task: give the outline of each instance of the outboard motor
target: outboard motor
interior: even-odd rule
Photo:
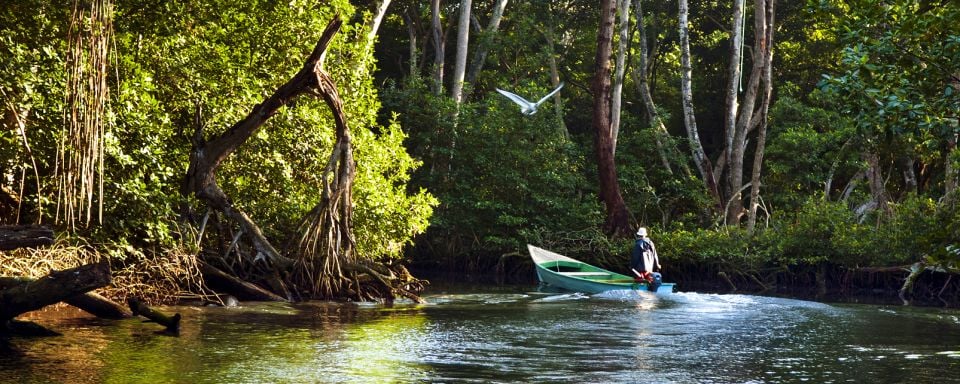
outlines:
[[[653,272],[652,275],[653,279],[652,281],[648,283],[648,291],[652,292],[656,292],[661,285],[662,283],[662,278],[661,274],[657,272]]]

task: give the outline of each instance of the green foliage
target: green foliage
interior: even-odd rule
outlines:
[[[449,250],[451,254],[474,252],[498,252],[524,248],[525,244],[541,237],[544,232],[570,233],[597,226],[602,217],[601,209],[583,175],[586,155],[564,136],[551,113],[546,109],[532,116],[522,116],[508,99],[489,98],[483,102],[462,105],[455,131],[452,123],[448,123],[452,109],[446,97],[433,95],[424,83],[414,79],[400,88],[392,88],[385,92],[384,100],[389,109],[410,112],[399,114],[403,127],[411,130],[411,143],[415,156],[433,160],[433,167],[423,167],[414,180],[432,186],[441,203],[431,229],[431,241]],[[546,93],[542,87],[517,90],[525,94]]]
[[[621,123],[623,127],[618,140],[617,161],[621,192],[635,218],[636,223],[660,224],[664,225],[674,221],[699,225],[709,225],[711,219],[707,214],[711,201],[701,182],[693,175],[684,173],[678,165],[687,162],[685,155],[677,153],[667,153],[673,168],[673,173],[669,173],[663,166],[655,141],[656,132],[654,127],[644,126],[642,122],[632,116],[627,115]],[[677,140],[669,138],[661,138],[667,148],[678,148]]]
[[[358,167],[354,187],[354,202],[357,208],[354,213],[354,226],[356,234],[357,250],[360,255],[371,257],[387,256],[393,258],[401,257],[405,246],[411,244],[414,236],[426,231],[434,208],[438,203],[437,199],[423,188],[413,191],[407,191],[411,173],[422,164],[409,155],[404,147],[406,136],[395,121],[381,129],[379,136],[368,130],[357,130],[355,138]]]
[[[663,264],[691,265],[698,266],[716,265],[737,270],[748,270],[763,267],[769,262],[773,250],[770,239],[763,235],[751,237],[747,235],[745,231],[737,228],[725,228],[721,230],[676,228],[666,232],[652,231]]]
[[[778,99],[771,111],[771,123],[768,142],[764,159],[764,194],[767,205],[779,212],[796,212],[810,196],[823,196],[827,183],[831,183],[830,198],[840,195],[845,187],[844,183],[860,170],[859,147],[853,137],[853,122],[834,111],[821,106],[809,105],[787,95]]]
[[[720,230],[675,227],[665,231],[652,230],[665,264],[707,266],[714,266],[742,271],[769,267],[778,268],[819,265],[824,263],[849,268],[872,266],[903,266],[925,259],[931,265],[955,270],[959,264],[956,241],[960,232],[960,216],[955,209],[941,205],[931,199],[913,195],[894,205],[892,218],[885,221],[860,221],[848,206],[841,202],[829,202],[817,197],[809,198],[789,219],[779,220],[775,226],[761,230],[752,236],[737,228],[724,228]]]
[[[51,174],[54,167],[56,156],[42,150],[46,148],[55,148],[61,125],[64,93],[65,67],[64,57],[67,20],[69,16],[69,7],[42,1],[4,2],[0,9],[0,76],[0,186],[5,186],[18,192],[23,188],[21,217],[23,221],[36,221],[40,209],[52,210],[49,195],[38,195],[37,184],[42,192],[49,193],[54,184],[52,180],[42,176],[37,181],[34,172],[44,175]],[[28,152],[18,127],[19,123],[23,123],[28,144],[32,149]]]
[[[888,249],[888,260],[881,260],[885,262],[899,264],[911,263],[929,257],[932,264],[948,265],[951,261],[955,265],[960,259],[946,251],[952,246],[956,247],[960,238],[960,215],[952,204],[941,204],[929,198],[915,195],[911,195],[900,203],[896,205],[894,210],[895,214],[894,218],[886,227],[881,229],[891,245]]]
[[[956,134],[955,112],[960,105],[960,96],[947,80],[956,75],[956,69],[942,64],[960,61],[960,35],[955,22],[960,15],[960,7],[950,4],[936,5],[914,0],[903,0],[879,3],[870,1],[851,0],[838,2],[848,5],[849,16],[841,20],[842,40],[846,45],[842,50],[840,74],[825,75],[820,85],[822,89],[835,96],[834,100],[841,111],[848,111],[855,115],[860,133],[875,147],[883,145],[891,136],[920,136],[923,132],[942,138]]]
[[[179,190],[186,168],[192,138],[200,123],[207,138],[219,134],[241,119],[301,67],[327,22],[337,13],[348,19],[356,10],[345,0],[318,5],[310,1],[277,2],[268,0],[239,3],[216,1],[161,2],[150,6],[124,1],[116,3],[115,28],[116,42],[111,60],[111,107],[105,145],[104,224],[90,228],[85,234],[101,241],[152,249],[176,247],[177,241],[195,241],[189,228],[181,231],[184,214],[198,220],[204,212],[192,212]],[[419,166],[403,148],[405,136],[395,122],[380,126],[375,120],[380,106],[370,75],[376,64],[370,52],[364,52],[365,27],[362,21],[345,24],[329,49],[324,66],[339,85],[353,135],[357,173],[354,190],[356,240],[362,257],[399,257],[403,246],[425,229],[436,200],[424,190],[406,190],[411,172]],[[241,209],[245,211],[280,244],[299,220],[319,199],[323,172],[334,139],[332,118],[324,102],[305,96],[279,112],[260,131],[226,160],[218,172],[219,184]],[[30,111],[29,136],[45,181],[51,177],[56,144],[61,120],[64,27],[70,8],[20,2],[0,8],[4,28],[0,30],[0,49],[4,54],[0,84],[6,100]],[[5,144],[0,151],[0,163],[26,167],[23,152]],[[17,144],[19,137],[9,137],[5,129],[0,140]],[[49,196],[54,188],[47,188],[39,193]]]
[[[459,261],[478,254],[497,255],[522,250],[526,243],[547,244],[562,253],[615,260],[630,250],[629,240],[606,239],[597,229],[605,216],[596,196],[590,85],[596,44],[596,5],[586,2],[510,2],[498,33],[492,37],[485,66],[461,107],[431,89],[431,44],[420,35],[419,68],[408,74],[407,30],[400,12],[425,21],[430,16],[426,3],[405,3],[391,11],[381,30],[377,57],[364,50],[368,13],[346,1],[192,1],[147,3],[120,1],[116,6],[116,45],[112,60],[110,126],[106,135],[105,222],[84,232],[93,240],[147,250],[198,242],[182,218],[200,219],[204,212],[178,193],[198,121],[208,139],[228,129],[299,69],[327,21],[339,12],[347,21],[329,50],[323,66],[337,82],[351,126],[358,169],[353,192],[357,248],[362,257],[399,257],[417,234],[429,231],[422,244],[437,256]],[[924,258],[938,265],[957,265],[958,214],[934,199],[943,188],[944,151],[955,127],[960,93],[949,81],[960,58],[959,7],[950,2],[836,0],[778,3],[776,96],[771,113],[761,192],[771,217],[753,237],[735,228],[712,229],[711,202],[699,181],[676,166],[671,175],[663,167],[632,78],[626,80],[617,161],[621,190],[636,223],[652,226],[664,258],[699,265],[777,267],[830,263],[844,266],[899,265]],[[40,215],[35,202],[55,200],[55,153],[62,125],[65,39],[71,4],[24,0],[0,5],[0,80],[4,129],[0,130],[0,182],[6,187],[24,186],[27,220]],[[283,109],[220,166],[218,181],[235,203],[265,229],[269,238],[281,244],[305,212],[316,205],[333,138],[331,116],[323,102],[304,96]],[[722,149],[722,117],[728,60],[729,4],[710,1],[690,10],[698,126],[710,159],[717,159]],[[668,154],[672,164],[689,164],[676,82],[678,66],[675,5],[644,3],[651,49],[656,47],[650,85],[677,152]],[[868,149],[881,154],[894,211],[889,217],[855,216],[851,208],[863,198],[863,188],[844,194],[863,166],[860,155]],[[522,116],[513,104],[492,91],[495,86],[533,97],[549,91],[548,56],[556,57],[564,87],[563,125],[548,101],[535,116]],[[10,104],[23,113],[40,180],[39,192],[31,174],[33,165],[16,130],[10,129]],[[917,193],[906,190],[898,176],[900,158],[915,159],[920,181]],[[488,18],[489,3],[474,5],[482,26]],[[447,21],[458,7],[453,3],[443,6]],[[815,92],[809,92],[821,73],[828,73]],[[635,59],[639,45],[634,38],[630,48]]]
[[[827,201],[816,197],[811,197],[800,207],[798,212],[780,229],[775,230],[781,237],[778,245],[779,253],[774,261],[781,265],[814,265],[824,262],[851,265],[856,263],[869,254],[865,249],[873,242],[871,238],[875,232],[871,226],[858,223],[856,216],[844,203]]]

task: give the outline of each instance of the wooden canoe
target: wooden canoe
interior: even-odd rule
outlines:
[[[637,290],[650,291],[646,282],[636,283],[633,277],[606,270],[532,245],[527,245],[530,255],[535,265],[538,277],[541,282],[554,287],[576,292],[591,293],[597,293],[614,290]],[[673,294],[675,284],[663,282],[654,293],[661,294]]]

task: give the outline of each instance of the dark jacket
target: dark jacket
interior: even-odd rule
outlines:
[[[648,238],[637,238],[631,256],[630,268],[637,270],[639,272],[653,272],[653,268],[659,263],[654,245]],[[648,263],[650,266],[649,270],[645,267],[644,258],[644,254],[645,252],[650,254],[652,258],[652,263]]]

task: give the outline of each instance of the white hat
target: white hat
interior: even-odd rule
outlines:
[[[644,227],[639,227],[636,233],[637,238],[638,237],[646,237],[647,235],[647,229]]]

